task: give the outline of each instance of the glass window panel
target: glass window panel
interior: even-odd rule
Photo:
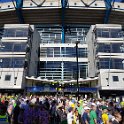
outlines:
[[[99,63],[101,70],[102,68],[105,69],[110,69],[108,68],[113,69],[122,69],[123,67],[122,59],[118,59],[108,58],[103,58],[105,59],[100,59],[100,63]]]
[[[41,48],[40,52],[40,56],[47,56],[47,48]]]
[[[13,58],[12,62],[12,66],[15,68],[19,68],[24,66],[24,58]]]
[[[0,50],[2,52],[25,52],[26,44],[27,43],[21,43],[21,42],[17,44],[16,42],[2,42],[2,46]]]
[[[61,52],[60,54],[60,48],[54,48],[54,56],[56,57],[60,57]]]
[[[9,68],[11,63],[11,58],[0,58],[0,67],[3,68]]]
[[[28,28],[22,28],[24,29],[20,28],[21,29],[17,28],[13,28],[9,29],[4,29],[4,33],[3,37],[27,37],[28,35]]]
[[[54,48],[47,48],[47,57],[53,57],[53,52]]]
[[[97,37],[102,37],[102,29],[96,29],[96,33]]]
[[[119,36],[119,32],[122,30],[120,29],[111,29],[111,38],[118,38]]]
[[[119,77],[117,76],[113,76],[112,75],[113,79],[114,82],[119,81]]]
[[[55,79],[56,78],[60,79],[62,78],[62,74],[65,80],[66,79],[71,80],[72,78],[76,79],[76,68],[77,70],[76,62],[63,62],[63,66],[62,67],[62,62],[46,62],[48,63],[44,62],[41,62],[40,71],[40,75],[44,76],[42,75],[44,75],[45,78],[45,76],[50,77],[51,75],[51,79]],[[86,75],[87,69],[87,63],[80,63],[79,61],[79,77],[82,78],[86,78],[87,74]],[[63,69],[63,74],[62,72]]]
[[[102,37],[107,38],[111,37],[110,36],[110,33],[108,29],[103,29],[102,32]]]
[[[25,58],[21,58],[17,57],[19,58],[0,58],[0,67],[3,68],[22,68],[24,66],[24,62]]]
[[[122,53],[123,51],[123,44],[121,43],[115,44],[117,43],[109,44],[105,44],[101,43],[97,45],[97,50],[95,51],[100,52],[102,52],[111,53],[109,52],[114,53]]]
[[[116,38],[120,37],[119,35],[119,31],[120,33],[121,29],[113,29],[107,28],[109,29],[97,29],[96,32],[96,36],[98,37],[111,38]]]
[[[16,52],[25,52],[26,47],[26,43],[22,43],[18,44],[14,44],[14,46],[13,51]]]
[[[11,79],[11,75],[5,75],[5,81],[10,81]]]
[[[16,30],[16,37],[22,37],[23,35],[23,31],[21,30]]]
[[[2,43],[0,51],[3,52],[7,52],[12,51],[13,45],[13,43],[3,42]]]

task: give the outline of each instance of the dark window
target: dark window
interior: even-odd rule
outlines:
[[[3,37],[27,37],[28,35],[28,28],[15,28],[7,29],[8,28],[4,29],[4,32]]]
[[[96,30],[96,35],[97,37],[110,38],[118,38],[119,36],[119,31],[120,33],[121,29],[115,29],[107,28],[101,29],[102,28]]]
[[[27,43],[21,43],[19,44],[13,44],[13,48],[14,46],[13,51],[14,52],[25,52],[26,44]]]
[[[11,75],[5,75],[5,81],[10,81],[11,79]]]
[[[119,81],[119,80],[118,76],[113,76],[113,81]]]
[[[99,61],[99,67],[102,69],[110,69],[108,68],[113,69],[122,69],[123,67],[122,59],[106,58],[101,58]]]
[[[3,42],[1,46],[0,52],[25,52],[26,44],[27,43],[19,42],[20,43],[12,42]]]
[[[25,58],[17,57],[15,58],[0,58],[0,68],[23,68],[24,64],[24,62]]]

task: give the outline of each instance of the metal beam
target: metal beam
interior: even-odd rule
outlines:
[[[36,5],[38,6],[36,7],[41,7],[46,1],[47,0],[43,0],[40,4],[38,4],[33,0],[30,1],[32,2]]]
[[[111,12],[112,6],[112,0],[103,0],[105,1],[106,9],[104,20],[104,24],[107,24],[108,23]]]
[[[62,13],[61,18],[62,16],[62,43],[66,42],[65,41],[65,27],[66,29],[65,20],[65,10],[67,6],[68,2],[68,0],[61,0]]]
[[[15,0],[16,2],[16,8],[15,6],[17,17],[18,15],[19,22],[20,24],[24,24],[24,20],[22,12],[23,2],[23,0]]]

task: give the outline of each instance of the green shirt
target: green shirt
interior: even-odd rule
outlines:
[[[91,110],[90,113],[90,124],[95,124],[94,118],[95,119],[97,119],[97,116],[95,111],[93,110]]]
[[[78,112],[81,116],[82,112],[83,107],[81,106],[79,107],[77,107]]]

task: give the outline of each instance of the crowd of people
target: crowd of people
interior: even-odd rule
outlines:
[[[110,98],[111,99],[95,99],[91,98],[87,99],[85,98],[81,98],[78,100],[74,97],[67,97],[63,96],[59,97],[55,96],[38,96],[34,95],[26,96],[18,96],[20,95],[13,96],[5,95],[1,95],[0,98],[0,124],[124,124],[124,101],[116,101]]]

